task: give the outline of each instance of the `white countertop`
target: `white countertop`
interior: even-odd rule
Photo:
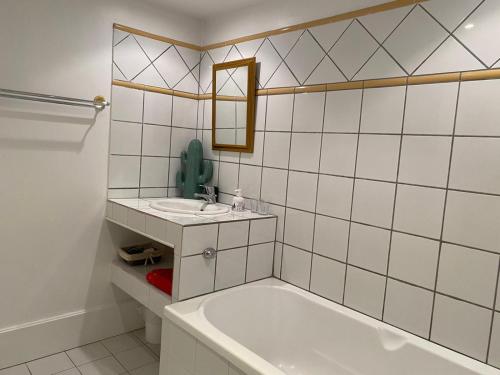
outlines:
[[[126,198],[122,199],[108,199],[108,201],[143,213],[149,215],[184,226],[188,226],[204,224],[227,222],[259,219],[270,218],[276,215],[263,215],[246,210],[241,212],[232,212],[230,206],[218,203],[220,205],[227,206],[230,211],[224,214],[205,216],[193,214],[182,214],[160,211],[150,207],[150,203],[154,201],[166,199],[168,198],[147,198],[143,199],[131,198]]]

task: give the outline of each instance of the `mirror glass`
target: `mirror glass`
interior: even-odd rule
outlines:
[[[243,152],[253,152],[253,134],[255,83],[254,67],[251,63],[255,61],[254,59],[246,59],[220,64],[215,64],[213,74],[213,92],[212,96],[213,102],[213,149],[228,150]]]

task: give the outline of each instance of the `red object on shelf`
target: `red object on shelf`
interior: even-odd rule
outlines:
[[[149,272],[146,276],[147,281],[159,289],[172,296],[172,287],[173,273],[173,269],[156,269]]]

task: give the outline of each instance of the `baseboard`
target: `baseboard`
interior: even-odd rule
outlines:
[[[138,310],[138,303],[131,299],[119,305],[115,304],[92,309],[87,309],[65,314],[26,324],[10,327],[0,330],[0,369],[46,356],[125,332],[140,328],[145,324]]]

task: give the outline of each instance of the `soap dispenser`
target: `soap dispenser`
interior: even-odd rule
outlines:
[[[244,211],[244,206],[245,200],[242,196],[242,189],[238,189],[240,188],[236,189],[235,190],[236,195],[233,199],[233,203],[232,207],[233,211],[239,212]]]

